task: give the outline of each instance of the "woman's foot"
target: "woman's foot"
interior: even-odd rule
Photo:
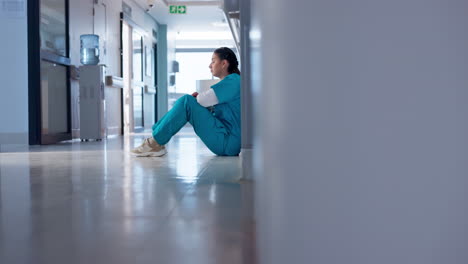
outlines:
[[[136,148],[131,150],[132,154],[138,157],[159,157],[164,155],[167,153],[166,149],[163,145],[159,145],[152,137],[150,138],[146,138],[141,145]]]

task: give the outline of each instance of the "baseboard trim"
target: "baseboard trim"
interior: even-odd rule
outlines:
[[[115,127],[107,127],[107,134],[110,135],[120,135],[121,131],[121,128],[117,126]]]

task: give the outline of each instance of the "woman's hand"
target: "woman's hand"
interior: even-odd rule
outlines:
[[[192,96],[196,98],[198,96],[198,92],[195,92],[191,94]]]

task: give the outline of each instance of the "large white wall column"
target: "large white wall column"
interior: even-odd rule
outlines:
[[[242,127],[242,136],[241,155],[243,171],[242,176],[245,179],[253,179],[252,165],[253,153],[253,111],[252,104],[253,100],[252,96],[251,73],[251,50],[249,34],[251,13],[250,15],[251,4],[251,0],[239,0],[240,12],[240,40],[241,52],[240,56],[241,62],[241,107],[242,117],[241,121]]]
[[[323,0],[305,1],[260,0],[252,2],[252,61],[256,115],[255,123],[256,171],[258,228],[261,263],[393,264],[468,263],[467,229],[468,225],[467,203],[468,147],[468,30],[468,2],[452,0],[422,0],[368,1]]]

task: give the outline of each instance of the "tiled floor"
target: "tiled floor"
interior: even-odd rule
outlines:
[[[169,154],[161,158],[134,158],[127,153],[130,148],[139,144],[148,134],[140,134],[129,137],[114,137],[102,142],[82,142],[77,141],[48,146],[16,147],[2,147],[0,154],[0,263],[11,264],[32,263],[36,264],[109,263],[204,263],[254,263],[254,226],[252,218],[252,186],[250,182],[239,181],[241,169],[239,157],[218,157],[211,153],[194,134],[191,128],[185,128],[167,144]]]

